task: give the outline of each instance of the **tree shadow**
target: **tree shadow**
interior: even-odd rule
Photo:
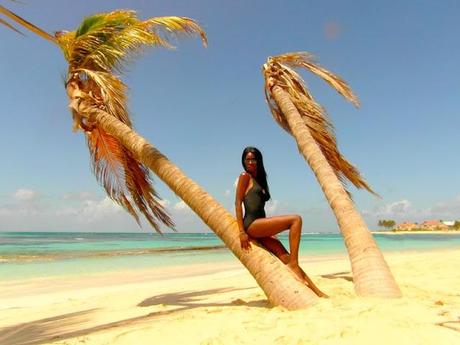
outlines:
[[[447,328],[453,330],[457,332],[460,332],[460,321],[446,321],[444,322],[436,323],[436,325]],[[454,324],[455,325],[450,325],[450,324]]]
[[[39,344],[48,341],[58,339],[62,330],[87,320],[90,313],[97,309],[91,309],[87,310],[59,315],[47,318],[37,320],[8,327],[0,328],[0,344],[17,345],[26,345]]]
[[[346,272],[339,272],[330,274],[322,275],[321,276],[322,278],[331,279],[342,279],[346,280],[350,282],[354,282],[352,277],[353,276],[347,275],[351,273],[348,271],[344,271]]]
[[[265,308],[272,308],[267,299],[246,302],[240,299],[227,303],[200,302],[203,296],[242,290],[247,290],[252,288],[224,288],[222,289],[212,289],[200,291],[189,291],[170,293],[154,296],[146,299],[137,305],[141,307],[145,307],[163,304],[181,306],[180,310],[183,310],[201,307],[213,307],[236,306],[245,306]]]
[[[99,309],[90,309],[72,313],[64,314],[7,327],[0,328],[0,344],[17,345],[37,345],[55,341],[88,335],[97,332],[114,328],[144,323],[150,320],[154,320],[166,315],[170,315],[181,311],[204,307],[248,306],[250,307],[271,308],[269,302],[265,299],[246,302],[240,299],[227,303],[200,302],[205,296],[214,294],[240,290],[246,290],[252,288],[242,288],[236,289],[225,288],[221,289],[213,289],[201,291],[195,291],[163,294],[146,299],[138,304],[139,307],[145,307],[164,304],[178,307],[173,309],[153,312],[143,315],[86,328],[69,331],[68,329],[79,325],[90,320],[90,314]]]

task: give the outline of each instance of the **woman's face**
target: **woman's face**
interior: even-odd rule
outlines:
[[[253,173],[257,172],[257,161],[255,156],[254,153],[250,152],[249,151],[246,155],[245,160],[244,160],[246,168],[248,172]]]

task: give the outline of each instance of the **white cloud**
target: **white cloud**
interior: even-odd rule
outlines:
[[[172,203],[168,200],[166,199],[162,199],[158,201],[161,206],[165,208],[170,207],[168,206]]]
[[[57,210],[55,214],[58,216],[74,216],[80,222],[87,223],[91,223],[96,221],[110,216],[116,214],[120,213],[123,211],[122,207],[117,204],[112,200],[108,196],[100,200],[83,200],[81,205],[78,207],[65,207]]]
[[[13,194],[13,198],[20,201],[30,201],[38,198],[38,192],[30,189],[20,188]]]
[[[438,203],[430,209],[433,214],[439,215],[439,219],[460,219],[460,195],[459,195],[454,198],[449,200]]]
[[[75,216],[79,215],[79,211],[77,208],[73,207],[63,207],[63,208],[56,210],[55,214],[57,215],[55,216]]]
[[[70,193],[66,193],[62,195],[62,199],[67,200],[74,200],[78,201],[91,200],[97,200],[98,198],[98,196],[96,194],[89,192],[82,191],[84,192]]]
[[[230,196],[231,193],[230,190],[226,190],[224,193],[225,198],[226,197]]]
[[[389,204],[378,207],[375,211],[376,216],[377,215],[384,216],[389,216],[404,215],[412,211],[412,206],[410,202],[408,200],[404,199],[404,200],[397,201]]]
[[[268,201],[265,208],[268,214],[271,214],[277,211],[279,207],[279,201],[277,200],[271,200],[269,201]]]
[[[0,216],[8,216],[12,214],[12,210],[4,206],[2,207],[0,207]]]
[[[435,219],[450,220],[460,219],[460,195],[452,199],[439,202],[433,206],[425,208],[415,208],[409,200],[405,199],[376,207],[371,211],[364,210],[362,214],[368,217],[377,219],[388,218],[394,219],[396,222],[409,221],[421,222],[425,220]]]
[[[39,216],[45,214],[47,211],[47,205],[43,204],[25,203],[23,204],[12,204],[4,205],[0,207],[0,216],[17,217],[25,219],[30,216]],[[0,224],[2,220],[1,219]]]
[[[189,211],[191,210],[187,204],[182,200],[181,200],[174,205],[174,209],[180,211]]]
[[[142,225],[142,229],[137,225],[133,217],[120,206],[107,197],[96,197],[97,193],[77,193],[71,192],[55,197],[43,198],[37,197],[37,193],[21,193],[17,195],[24,200],[20,200],[11,193],[11,200],[0,204],[0,231],[35,231],[39,230],[58,231],[151,231],[151,227],[139,212],[139,217]],[[176,202],[165,199],[159,202],[170,212],[178,231],[191,232],[202,231],[208,229],[183,201]],[[167,227],[161,226],[165,232]]]
[[[18,188],[11,196],[13,201],[6,204],[0,205],[0,216],[17,217],[21,218],[26,218],[29,216],[36,216],[41,214],[46,213],[48,206],[40,197],[39,193],[35,190],[23,188]],[[3,223],[4,219],[1,220]]]
[[[84,206],[82,210],[82,214],[89,220],[95,220],[93,219],[103,218],[114,214],[119,213],[123,210],[122,207],[117,204],[112,200],[108,197],[106,197],[99,201],[87,200],[84,202]]]

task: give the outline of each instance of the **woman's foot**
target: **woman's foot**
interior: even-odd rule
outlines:
[[[310,289],[319,297],[325,298],[329,298],[329,296],[320,290],[319,289],[311,280],[306,274],[300,267],[297,263],[292,263],[290,262],[285,265],[295,274],[296,277]]]
[[[320,290],[300,267],[299,267],[303,275],[303,280],[306,285],[319,297],[325,298],[329,298],[329,296]]]

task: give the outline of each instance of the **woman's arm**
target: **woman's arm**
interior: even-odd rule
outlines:
[[[244,229],[242,205],[245,194],[250,181],[250,177],[248,173],[244,172],[239,176],[236,192],[235,204],[236,216],[237,222],[239,230],[241,245],[243,249],[249,249],[250,247],[249,238]]]

